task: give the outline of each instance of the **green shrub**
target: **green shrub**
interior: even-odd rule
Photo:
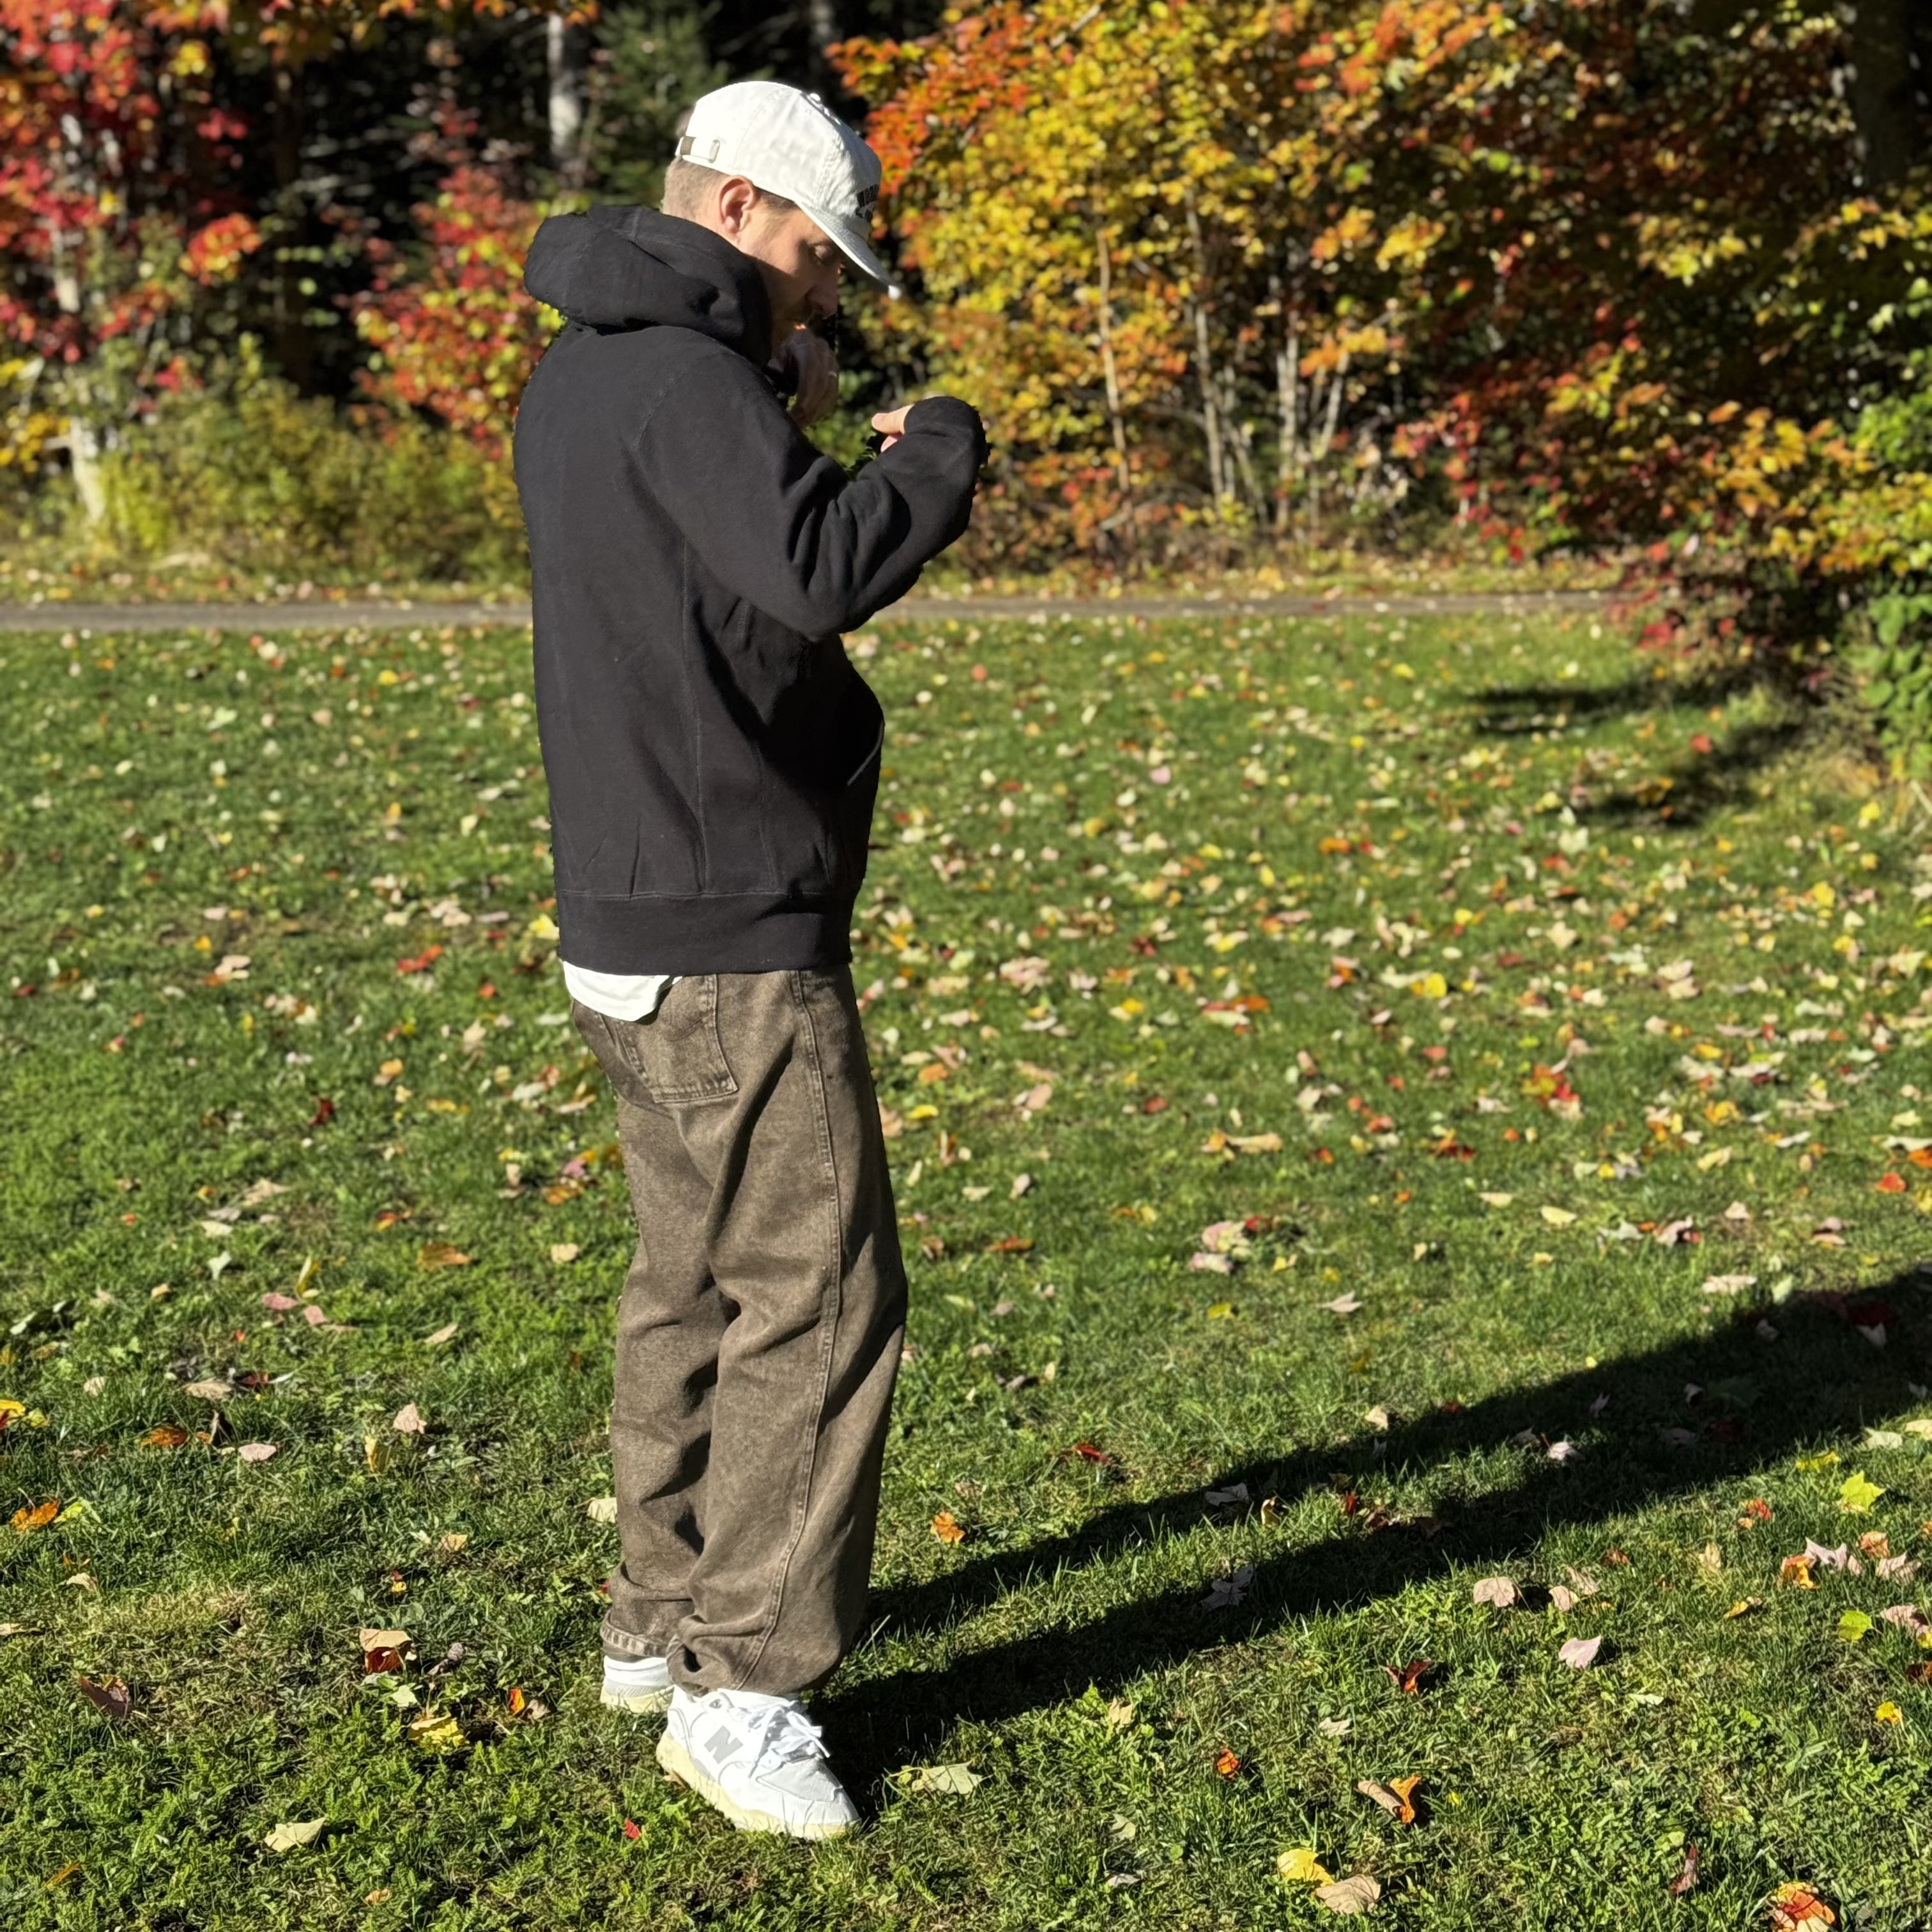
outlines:
[[[320,580],[388,577],[418,581],[520,579],[525,568],[523,526],[508,461],[420,419],[362,406],[348,410],[308,398],[263,371],[250,344],[220,381],[169,398],[108,458],[106,524],[97,538],[130,560],[192,550],[245,572],[302,574]]]
[[[1898,777],[1918,779],[1932,776],[1932,594],[1915,590],[1887,593],[1873,598],[1867,608],[1862,640],[1852,648],[1849,659],[1861,700]]]

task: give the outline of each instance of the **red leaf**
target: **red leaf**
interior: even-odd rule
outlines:
[[[77,1678],[78,1687],[83,1696],[102,1714],[116,1721],[125,1720],[130,1714],[132,1704],[125,1684],[117,1678],[104,1684],[98,1683],[83,1675]]]

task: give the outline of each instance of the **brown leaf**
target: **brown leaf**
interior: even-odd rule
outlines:
[[[1387,1786],[1370,1778],[1358,1780],[1354,1790],[1396,1817],[1404,1825],[1414,1822],[1418,1813],[1412,1795],[1423,1780],[1420,1774],[1390,1780]]]
[[[1328,1910],[1344,1916],[1364,1916],[1370,1912],[1381,1897],[1381,1888],[1377,1880],[1365,1874],[1358,1874],[1317,1887],[1312,1896]]]
[[[412,1649],[412,1640],[407,1632],[400,1630],[364,1628],[358,1633],[365,1676],[403,1670]]]
[[[82,1675],[77,1678],[77,1685],[84,1697],[102,1714],[116,1721],[125,1720],[130,1714],[131,1702],[126,1685],[117,1678],[102,1684]]]
[[[951,1512],[942,1510],[934,1516],[932,1521],[932,1531],[935,1538],[946,1544],[957,1544],[964,1540],[966,1532],[958,1522]]]
[[[430,1242],[423,1245],[418,1254],[418,1266],[424,1270],[434,1270],[470,1265],[472,1258],[448,1242]]]
[[[1214,1768],[1217,1775],[1225,1780],[1232,1780],[1237,1776],[1241,1768],[1242,1760],[1233,1750],[1224,1746],[1218,1749],[1214,1762]]]
[[[1435,1667],[1432,1660],[1422,1658],[1406,1664],[1398,1668],[1384,1664],[1382,1666],[1391,1681],[1404,1696],[1418,1694],[1426,1676]]]
[[[1688,1892],[1697,1882],[1700,1852],[1694,1843],[1686,1845],[1680,1870],[1670,1882],[1666,1888],[1669,1896],[1680,1897]]]
[[[12,1528],[22,1534],[30,1534],[43,1528],[54,1520],[59,1513],[60,1505],[57,1499],[49,1499],[30,1509],[24,1506],[15,1511],[11,1519]]]
[[[143,1435],[139,1440],[142,1446],[166,1449],[178,1448],[189,1440],[189,1432],[177,1424],[169,1423],[158,1425]]]

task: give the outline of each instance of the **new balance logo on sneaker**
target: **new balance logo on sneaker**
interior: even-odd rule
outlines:
[[[808,1721],[798,1700],[746,1691],[718,1691],[697,1696],[679,1687],[673,1691],[664,1732],[656,1749],[659,1763],[706,1799],[741,1830],[778,1832],[809,1840],[835,1837],[851,1829],[859,1821],[856,1808],[829,1766],[819,1729]]]

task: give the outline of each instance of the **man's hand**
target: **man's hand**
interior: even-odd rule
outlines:
[[[796,392],[788,412],[793,421],[802,430],[827,416],[838,401],[838,364],[831,347],[822,338],[801,325],[782,338],[771,361],[773,367],[793,380]]]
[[[871,419],[872,428],[883,435],[880,453],[889,449],[903,437],[910,404],[895,411],[876,413]]]

